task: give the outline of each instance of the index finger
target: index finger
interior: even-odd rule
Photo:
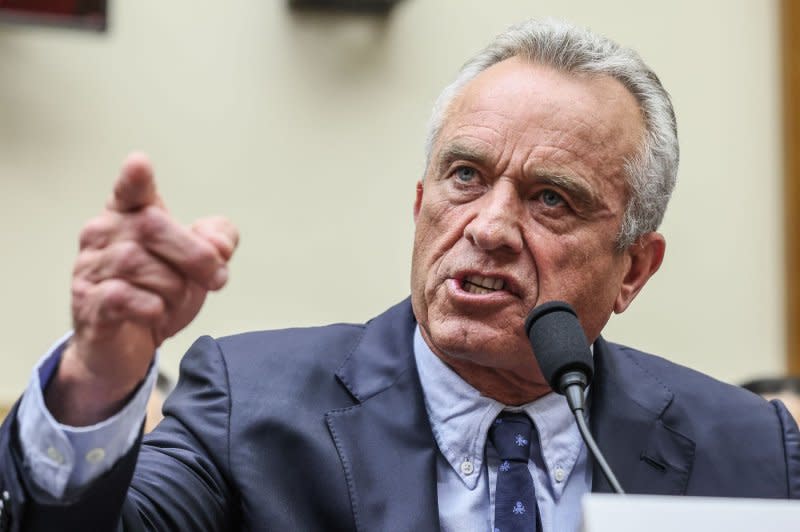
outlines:
[[[127,157],[123,165],[120,175],[115,183],[113,193],[107,207],[111,210],[123,213],[135,211],[151,205],[163,206],[157,193],[152,166],[147,156],[142,153],[133,152]]]

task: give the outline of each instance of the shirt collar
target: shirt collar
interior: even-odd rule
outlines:
[[[537,429],[543,460],[554,496],[559,498],[565,484],[564,479],[569,477],[584,445],[565,399],[552,392],[530,403],[517,407],[507,407],[503,404],[482,394],[459,376],[437,356],[431,350],[423,338],[417,325],[414,336],[414,351],[428,415],[436,442],[443,456],[465,485],[474,490],[484,469],[485,449],[489,427],[502,410],[523,411],[532,419]],[[555,477],[563,475],[560,483]]]

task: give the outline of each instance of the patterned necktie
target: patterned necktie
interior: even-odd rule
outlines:
[[[494,532],[532,532],[541,530],[534,486],[528,467],[528,463],[531,453],[531,439],[537,437],[530,419],[523,413],[502,412],[494,422],[489,433],[489,437],[500,458],[495,495],[495,511]]]

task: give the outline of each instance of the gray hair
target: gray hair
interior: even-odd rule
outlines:
[[[454,81],[443,90],[436,102],[429,122],[426,149],[427,165],[430,165],[433,148],[445,120],[448,108],[467,83],[491,66],[511,57],[520,57],[529,61],[546,65],[567,73],[586,73],[611,76],[622,83],[637,100],[644,118],[646,131],[638,152],[625,161],[625,173],[630,194],[617,239],[618,249],[625,249],[636,241],[638,237],[659,227],[676,181],[679,156],[676,121],[670,98],[656,75],[643,61],[637,53],[604,37],[562,21],[548,20],[530,20],[511,27],[496,38],[462,67]]]

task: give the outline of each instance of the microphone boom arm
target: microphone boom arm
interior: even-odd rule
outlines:
[[[594,440],[584,417],[585,404],[584,391],[588,383],[583,373],[574,371],[565,373],[560,379],[560,390],[566,398],[569,406],[574,416],[580,433],[590,452],[597,462],[602,472],[614,491],[618,494],[625,494],[616,477],[606,461],[601,451]]]

